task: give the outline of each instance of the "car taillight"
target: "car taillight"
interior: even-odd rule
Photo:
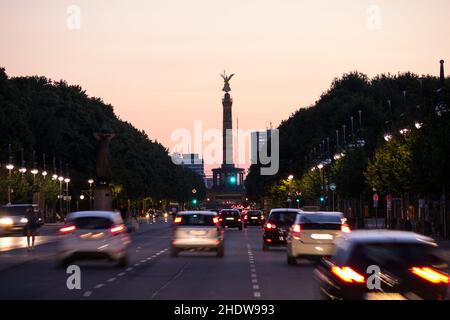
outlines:
[[[350,227],[347,225],[343,225],[345,224],[341,225],[341,232],[348,233],[352,232],[351,231]]]
[[[219,223],[219,219],[217,217],[213,217],[213,223],[215,224]]]
[[[449,276],[432,269],[428,267],[414,267],[410,269],[412,273],[432,283],[438,284],[440,283],[444,283],[448,284],[450,280]]]
[[[276,227],[276,225],[272,223],[267,223],[265,228],[268,229],[275,229]]]
[[[119,226],[115,226],[110,229],[110,231],[112,235],[116,235],[119,234],[125,230],[125,226],[123,225],[117,225]]]
[[[221,218],[219,218],[219,222],[222,222],[224,220]]]
[[[246,214],[244,217],[245,220],[248,220],[248,216]]]
[[[174,223],[181,223],[182,219],[182,217],[176,217],[174,221]]]
[[[301,231],[301,226],[297,224],[293,225],[293,232],[298,233],[302,232]]]
[[[331,269],[332,273],[339,277],[342,280],[349,283],[364,283],[366,278],[349,267],[343,267],[333,266]]]
[[[238,222],[241,222],[243,220],[240,218],[238,218]]]
[[[64,234],[69,233],[75,231],[76,227],[72,225],[63,227],[59,230],[60,232],[60,233]]]

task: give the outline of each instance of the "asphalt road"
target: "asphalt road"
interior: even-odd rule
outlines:
[[[288,266],[286,262],[286,252],[282,249],[274,249],[268,252],[261,251],[262,228],[250,227],[241,231],[235,229],[225,230],[225,257],[216,258],[214,253],[200,252],[182,252],[178,258],[169,257],[169,248],[171,236],[171,223],[160,222],[141,226],[139,233],[132,237],[133,242],[130,252],[130,264],[125,268],[119,268],[107,262],[80,262],[81,274],[81,290],[69,290],[66,285],[68,275],[65,269],[56,267],[55,252],[58,245],[57,241],[41,244],[32,253],[20,248],[0,254],[0,299],[123,299],[162,300],[169,299],[192,300],[226,300],[231,299],[296,300],[317,298],[317,290],[313,276],[313,266],[306,262],[297,266]],[[1,262],[6,260],[10,263],[2,266]]]

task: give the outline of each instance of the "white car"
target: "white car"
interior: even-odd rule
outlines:
[[[124,267],[127,263],[127,252],[131,242],[127,230],[119,213],[110,211],[84,211],[70,213],[67,217],[65,226],[60,229],[61,240],[60,245],[59,258],[63,265],[67,265],[76,260],[91,260],[104,259],[116,262],[119,266]]]
[[[309,259],[319,258],[325,256],[330,256],[334,253],[335,247],[335,239],[343,232],[345,233],[350,232],[350,228],[346,225],[346,220],[342,212],[298,212],[295,222],[291,227],[287,237],[287,262],[290,266],[296,264],[296,260],[300,258]]]

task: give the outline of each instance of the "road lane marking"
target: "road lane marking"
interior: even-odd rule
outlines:
[[[254,297],[259,297],[257,298],[261,297],[261,293],[259,292],[254,292]]]
[[[141,264],[139,263],[135,263],[134,266],[137,267]]]
[[[94,289],[98,289],[104,286],[104,284],[99,284],[95,286]]]
[[[121,273],[119,273],[118,276],[121,277],[125,275],[125,273],[123,272]]]
[[[89,297],[92,293],[92,291],[87,291],[82,295],[85,297]]]
[[[259,290],[259,285],[253,285],[253,289],[255,290]]]
[[[133,267],[130,267],[125,270],[128,271],[128,272],[133,270]]]
[[[258,280],[256,279],[252,279],[252,283],[256,284],[257,282],[258,284]]]
[[[108,278],[107,282],[112,282],[116,280],[116,278],[114,277],[109,279]]]

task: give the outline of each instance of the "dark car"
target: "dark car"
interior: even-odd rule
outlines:
[[[448,266],[439,256],[437,252],[437,246],[433,239],[410,232],[390,231],[356,231],[344,235],[337,240],[335,254],[331,259],[323,258],[315,270],[315,274],[321,292],[325,298],[344,300],[359,300],[363,299],[372,300],[423,300],[441,300],[446,298],[449,280],[449,276],[443,272]]]
[[[221,210],[219,218],[220,225],[224,228],[237,228],[241,231],[243,228],[243,224],[241,215],[238,209],[225,209]]]
[[[286,246],[286,239],[290,228],[295,222],[299,210],[293,209],[273,209],[270,213],[267,222],[264,226],[264,231],[263,236],[262,247],[263,251],[267,251],[271,246]]]
[[[250,226],[263,226],[265,221],[264,219],[263,212],[260,210],[248,210],[245,215],[244,218],[244,225],[245,227]]]
[[[38,213],[38,220],[40,225],[44,224],[43,223],[43,219],[40,215],[40,213],[37,205],[25,204],[17,204],[13,205],[9,205],[1,206],[0,211],[0,235],[4,234],[17,233],[23,233],[28,220],[27,219],[27,209],[32,205],[34,212]]]

